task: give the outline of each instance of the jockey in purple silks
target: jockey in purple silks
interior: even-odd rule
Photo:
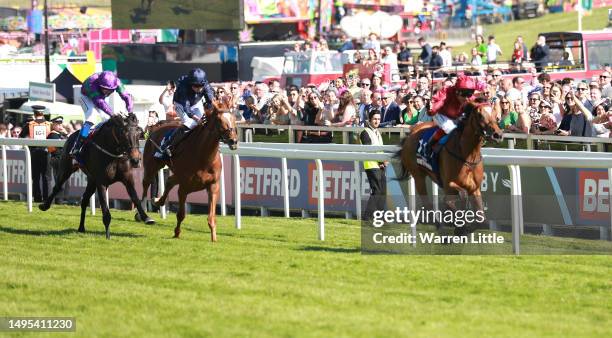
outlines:
[[[131,96],[125,90],[121,82],[113,71],[102,71],[104,72],[92,74],[82,85],[80,103],[85,115],[85,120],[77,140],[70,153],[74,156],[79,154],[84,141],[88,137],[90,130],[100,118],[104,123],[114,114],[111,108],[105,100],[116,90],[119,95],[125,103],[128,113],[133,112],[133,101]]]

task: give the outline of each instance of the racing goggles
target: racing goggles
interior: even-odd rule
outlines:
[[[456,94],[462,97],[468,98],[474,95],[475,90],[471,89],[458,89]]]

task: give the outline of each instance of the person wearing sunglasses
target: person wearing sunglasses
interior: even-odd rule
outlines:
[[[598,82],[599,85],[602,90],[605,90],[606,87],[610,87],[612,77],[610,73],[611,72],[605,71],[599,75]]]
[[[177,115],[182,121],[182,126],[176,130],[167,144],[163,145],[163,152],[168,158],[172,158],[172,151],[180,142],[184,137],[188,131],[194,128],[202,118],[205,118],[204,111],[205,107],[209,109],[212,105],[213,100],[215,93],[212,87],[209,83],[205,71],[199,68],[195,68],[190,71],[188,75],[181,76],[177,82],[177,86],[173,99],[175,108]]]
[[[477,88],[477,83],[471,78],[463,74],[458,77],[458,80],[455,86],[441,89],[433,98],[432,103],[432,108],[429,114],[433,116],[433,120],[439,128],[430,139],[427,145],[427,152],[430,153],[437,141],[445,135],[451,133],[457,126],[455,120],[461,116],[463,106],[474,94]]]

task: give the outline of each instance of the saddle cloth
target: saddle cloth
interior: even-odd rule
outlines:
[[[434,133],[440,128],[436,126],[427,129],[422,132],[419,139],[419,146],[417,149],[417,163],[423,167],[431,171],[437,176],[439,177],[439,166],[438,157],[439,149],[448,141],[449,135],[443,136],[438,142],[436,147],[432,147],[431,154],[428,150],[427,145]]]

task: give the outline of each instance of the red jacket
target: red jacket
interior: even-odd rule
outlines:
[[[456,93],[456,87],[445,87],[438,92],[432,99],[432,108],[429,113],[430,117],[439,113],[444,115],[452,119],[456,119],[460,117],[461,113],[461,104],[457,98]]]

